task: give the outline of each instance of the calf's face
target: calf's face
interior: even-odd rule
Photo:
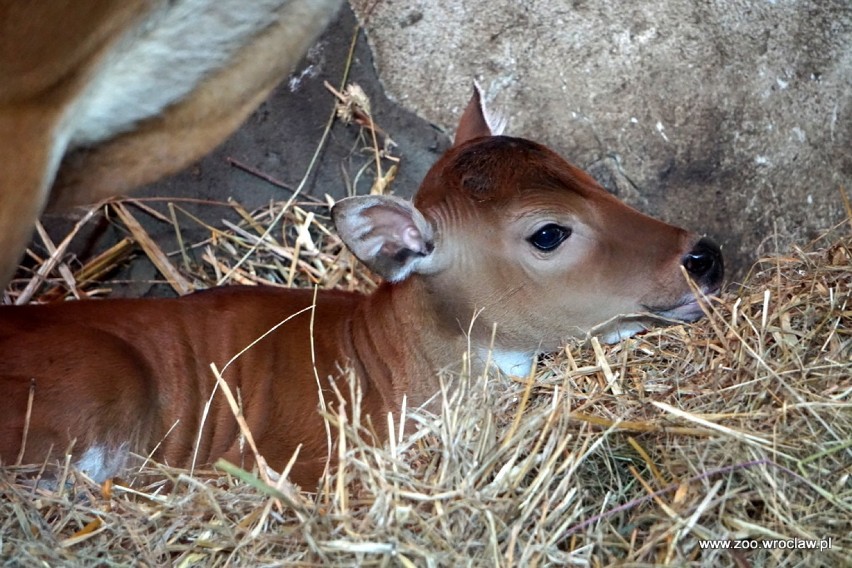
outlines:
[[[638,332],[660,318],[693,322],[703,313],[688,281],[689,277],[703,294],[714,294],[722,284],[723,264],[719,248],[709,240],[636,211],[606,192],[589,176],[542,145],[524,139],[493,135],[476,94],[464,115],[455,144],[429,171],[412,203],[393,197],[368,196],[340,201],[333,212],[339,233],[354,253],[388,280],[398,281],[410,278],[419,280],[439,320],[470,333],[473,344],[481,348],[492,344],[499,353],[525,356],[535,351],[555,351],[565,339],[594,333],[611,342]]]

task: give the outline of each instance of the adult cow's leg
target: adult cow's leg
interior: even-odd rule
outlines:
[[[10,280],[31,237],[35,223],[44,207],[52,181],[64,148],[61,141],[53,134],[56,127],[56,115],[41,108],[21,108],[15,107],[0,107],[0,146],[3,150],[0,156],[0,287],[4,287]]]

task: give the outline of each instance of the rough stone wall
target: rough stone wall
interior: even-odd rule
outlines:
[[[716,237],[723,245],[729,263],[740,275],[757,254],[804,242],[844,217],[839,187],[852,190],[852,6],[849,1],[767,0],[621,2],[617,0],[413,0],[352,0],[353,8],[365,25],[387,95],[447,130],[455,125],[467,99],[472,79],[477,78],[494,104],[509,117],[508,133],[542,141],[590,172],[608,188],[638,208],[672,222]]]

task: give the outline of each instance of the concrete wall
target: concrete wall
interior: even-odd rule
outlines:
[[[466,103],[472,79],[477,78],[495,104],[509,116],[508,133],[542,141],[596,176],[606,187],[636,207],[667,220],[712,235],[722,242],[730,265],[740,273],[756,255],[794,242],[803,244],[821,230],[844,218],[838,187],[852,188],[852,8],[848,0],[814,2],[790,0],[702,2],[674,0],[636,2],[567,0],[499,0],[393,1],[353,0],[353,7],[366,28],[380,77],[390,99],[451,131]]]

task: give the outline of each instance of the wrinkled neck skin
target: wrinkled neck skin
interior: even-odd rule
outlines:
[[[425,278],[414,276],[402,282],[391,285],[386,283],[360,303],[352,317],[351,356],[358,372],[370,379],[370,383],[382,393],[392,393],[391,407],[400,408],[404,397],[408,407],[419,406],[430,401],[440,390],[440,372],[462,373],[466,353],[470,352],[471,374],[476,376],[484,372],[488,349],[487,345],[469,345],[466,327],[454,316],[447,314],[441,300],[430,291]],[[522,372],[529,372],[535,355],[530,353],[524,362]]]

